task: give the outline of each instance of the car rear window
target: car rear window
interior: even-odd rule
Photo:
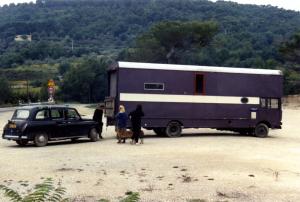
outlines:
[[[28,118],[30,114],[30,110],[26,109],[19,109],[15,111],[13,117],[11,118],[16,119],[24,119],[24,120],[28,119]]]
[[[51,109],[51,115],[52,119],[63,119],[64,117],[63,109]]]

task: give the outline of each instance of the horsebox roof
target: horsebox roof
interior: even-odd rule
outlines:
[[[228,67],[206,66],[185,65],[171,64],[146,63],[132,62],[127,62],[119,61],[118,63],[118,67],[120,68],[141,69],[164,70],[186,71],[207,72],[212,72],[229,73],[250,74],[254,74],[273,75],[282,75],[282,71],[278,70],[262,69],[246,68]]]

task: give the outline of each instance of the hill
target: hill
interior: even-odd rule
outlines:
[[[58,86],[57,93],[57,98],[66,101],[95,102],[103,100],[106,90],[105,69],[109,61],[116,60],[142,61],[153,62],[150,57],[136,57],[135,53],[139,52],[139,40],[145,36],[158,25],[197,24],[208,22],[217,25],[217,31],[210,42],[204,46],[186,46],[192,49],[180,52],[180,59],[178,63],[204,65],[280,69],[284,71],[284,90],[286,94],[295,94],[300,93],[300,60],[299,52],[300,36],[299,31],[300,13],[269,6],[243,5],[223,1],[213,2],[206,0],[66,0],[37,0],[36,4],[28,3],[0,7],[0,80],[4,81],[0,85],[0,92],[10,92],[0,99],[0,103],[15,103],[19,100],[30,100],[34,101],[47,99],[47,80],[53,78]],[[143,44],[144,50],[150,50],[146,40]],[[21,84],[26,83],[27,87],[23,90]],[[279,50],[284,50],[288,55],[286,56]],[[189,38],[188,42],[194,40]]]
[[[36,4],[22,4],[0,7],[0,68],[9,68],[24,64],[40,63],[44,61],[58,61],[63,58],[79,57],[93,53],[110,56],[114,58],[123,50],[134,45],[135,38],[149,29],[153,24],[163,21],[216,21],[219,26],[219,31],[212,44],[197,55],[197,60],[188,62],[197,64],[231,66],[272,68],[282,61],[278,53],[278,46],[298,31],[300,22],[300,14],[297,12],[284,10],[269,6],[240,5],[236,3],[220,1],[215,3],[205,0],[124,0],[38,0]],[[15,41],[16,35],[31,35],[33,41]]]

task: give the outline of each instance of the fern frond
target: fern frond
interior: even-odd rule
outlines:
[[[66,189],[62,187],[59,187],[55,189],[52,194],[48,199],[49,202],[59,202],[63,199],[62,198],[66,191]]]
[[[15,191],[12,189],[4,185],[0,185],[0,190],[3,190],[4,192],[4,196],[8,197],[12,202],[18,202],[22,201],[22,198],[17,191]]]
[[[33,202],[31,201],[38,202],[45,202],[49,200],[47,199],[50,195],[51,191],[53,191],[54,187],[53,184],[53,180],[51,178],[47,178],[43,183],[39,184],[36,185],[34,189],[35,191],[32,193],[28,195],[23,199],[24,201],[25,202]]]
[[[131,193],[125,198],[120,201],[121,202],[138,202],[140,200],[140,196],[138,192],[133,192]]]
[[[59,202],[70,202],[70,199],[68,198],[64,198],[66,199],[63,199]]]

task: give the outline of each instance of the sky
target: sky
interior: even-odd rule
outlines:
[[[276,6],[280,8],[288,9],[293,10],[300,11],[300,1],[296,0],[230,0],[236,2],[243,4],[250,4],[265,5],[269,5]],[[15,4],[25,2],[35,2],[35,0],[0,0],[0,6],[2,6],[6,4],[15,3]],[[217,0],[213,0],[211,1],[215,1]]]

